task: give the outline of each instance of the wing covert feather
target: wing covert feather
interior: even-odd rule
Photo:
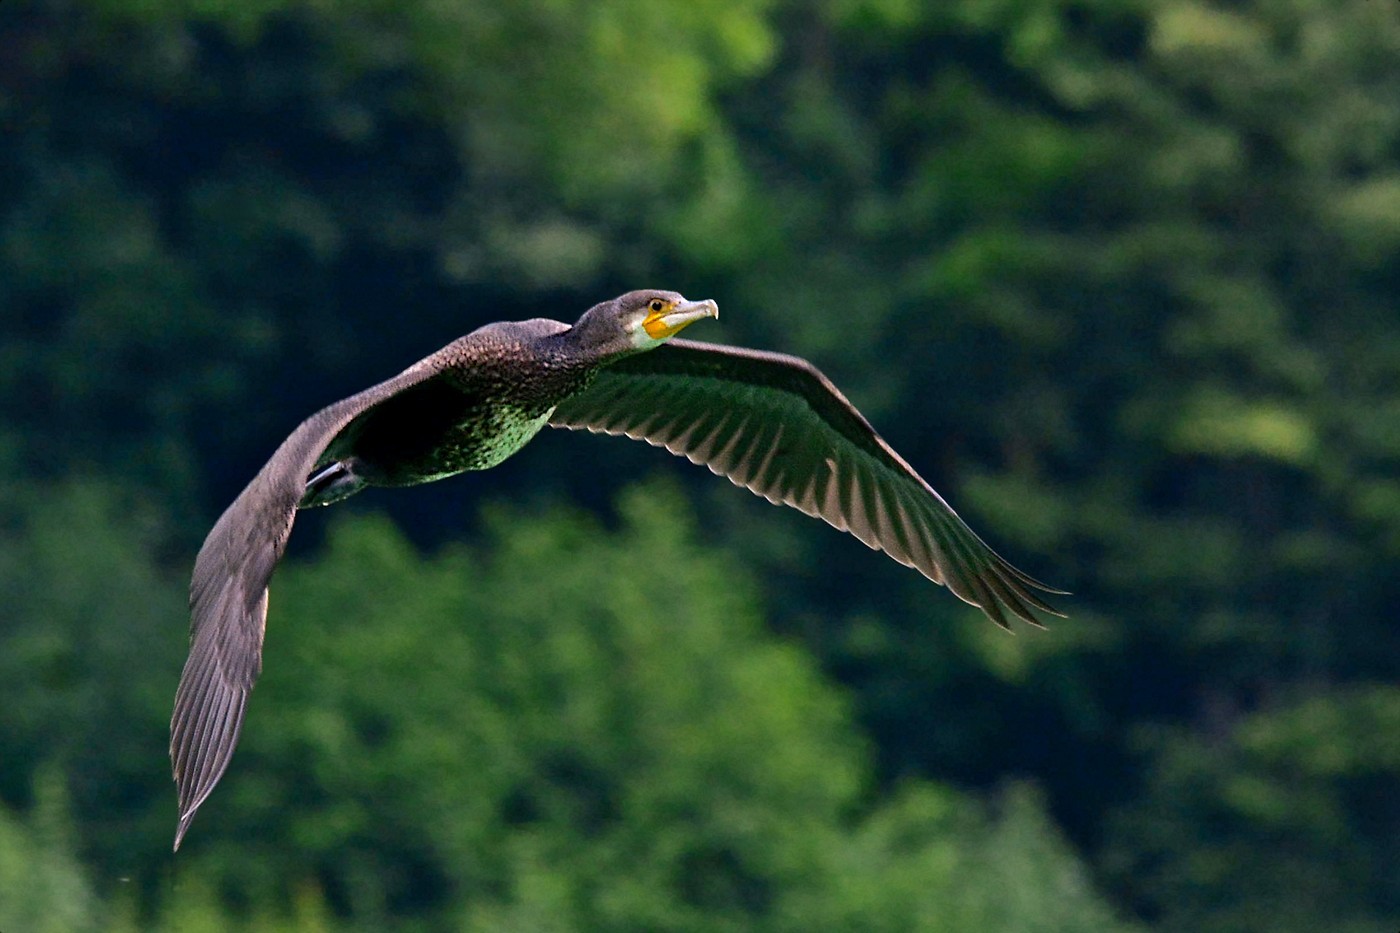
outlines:
[[[649,442],[700,464],[776,504],[787,504],[825,521],[943,585],[1002,627],[1009,627],[1003,608],[1030,624],[1039,625],[1031,608],[1060,616],[1032,591],[1061,593],[1016,569],[985,545],[928,483],[876,433],[869,423],[818,369],[798,357],[677,339],[654,350],[628,357],[601,371],[587,389],[556,407],[551,426],[626,436]]]

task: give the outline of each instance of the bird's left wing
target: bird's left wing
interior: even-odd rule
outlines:
[[[436,354],[389,380],[325,408],[306,420],[288,437],[212,528],[197,556],[191,583],[191,648],[177,690],[171,724],[170,756],[179,799],[179,823],[175,839],[176,850],[193,816],[225,771],[241,731],[249,693],[260,671],[269,581],[283,552],[307,478],[330,442],[357,418],[381,402],[436,375]]]
[[[807,361],[791,356],[676,339],[653,350],[627,357],[600,371],[587,389],[558,405],[549,422],[553,426],[627,436],[669,449],[778,504],[785,504],[822,519],[943,585],[1003,627],[1009,626],[1001,607],[1031,624],[1039,625],[1031,609],[1060,615],[1032,591],[1060,593],[1015,568],[985,545],[928,484],[884,441],[826,377]]]

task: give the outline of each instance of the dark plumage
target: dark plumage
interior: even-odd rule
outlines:
[[[491,324],[459,339],[387,381],[327,407],[300,424],[217,521],[197,556],[191,587],[191,648],[177,692],[171,726],[171,760],[180,797],[176,849],[196,812],[224,772],[239,736],[250,691],[260,670],[268,585],[299,508],[335,502],[368,485],[401,487],[495,465],[519,449],[545,425],[625,435],[665,447],[767,498],[817,516],[941,584],[1006,628],[1007,612],[1035,625],[1034,609],[1059,615],[1032,591],[1059,593],[1019,571],[989,549],[814,366],[796,357],[669,338],[690,322],[718,315],[714,302],[689,302],[674,292],[636,291],[593,307],[572,327],[549,319]]]

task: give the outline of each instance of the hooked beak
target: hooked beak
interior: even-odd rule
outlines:
[[[718,318],[719,314],[717,305],[711,298],[699,301],[685,301],[658,312],[650,314],[643,320],[642,325],[649,337],[654,340],[664,340],[671,337],[690,324],[705,318]]]

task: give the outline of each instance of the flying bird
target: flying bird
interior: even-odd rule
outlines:
[[[270,579],[300,509],[336,503],[367,486],[409,486],[498,465],[546,426],[624,435],[666,448],[777,504],[790,505],[845,531],[940,584],[1005,628],[1008,614],[1038,626],[1033,610],[1060,616],[1036,592],[1063,594],[1021,572],[991,550],[812,364],[793,356],[671,338],[692,322],[719,316],[715,301],[688,301],[676,292],[643,289],[591,307],[573,326],[547,319],[489,324],[460,338],[394,377],[314,413],[293,432],[212,527],[196,558],[191,585],[191,645],[174,701],[170,753],[179,801],[177,851],[195,813],[225,772],[239,737],[250,692],[260,671]]]

